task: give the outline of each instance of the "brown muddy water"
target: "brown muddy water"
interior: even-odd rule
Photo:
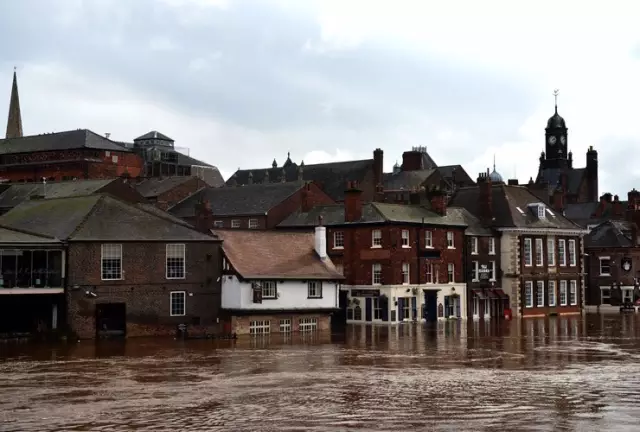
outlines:
[[[0,431],[395,431],[633,431],[640,430],[640,315],[590,315],[582,317],[523,320],[497,324],[448,322],[432,327],[409,324],[393,327],[351,326],[344,336],[314,335],[284,337],[276,336],[241,339],[237,341],[202,341],[144,340],[52,346],[0,345]]]

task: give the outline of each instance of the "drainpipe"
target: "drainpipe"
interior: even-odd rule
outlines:
[[[469,292],[469,277],[468,273],[469,264],[468,247],[468,243],[466,233],[466,227],[463,231],[463,236],[462,261],[462,269],[463,281],[465,285],[464,291],[465,297],[465,306],[466,318],[469,319],[469,301],[470,297]]]

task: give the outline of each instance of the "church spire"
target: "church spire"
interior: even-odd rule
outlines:
[[[14,68],[13,79],[8,116],[8,119],[6,133],[6,138],[17,138],[23,136],[23,132],[19,99],[17,81],[17,76],[15,66]]]

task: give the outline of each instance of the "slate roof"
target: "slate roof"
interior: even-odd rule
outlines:
[[[385,191],[412,190],[410,189],[419,188],[437,169],[424,169],[426,170],[402,171],[395,173],[385,173],[383,176],[383,184]]]
[[[591,230],[589,234],[585,238],[585,247],[595,247],[599,248],[616,247],[633,247],[632,235],[633,231],[633,224],[626,221],[606,221]]]
[[[286,199],[304,186],[305,182],[295,181],[297,182],[258,184],[232,187],[210,188],[204,188],[186,198],[172,207],[168,211],[175,216],[183,218],[190,218],[196,215],[195,207],[198,202],[209,201],[213,216],[241,216],[264,215],[272,208]]]
[[[299,180],[299,168],[302,167],[302,180],[307,181],[314,181],[321,187],[326,194],[336,201],[344,200],[344,191],[347,181],[354,181],[363,182],[368,174],[373,175],[373,159],[362,160],[308,165],[298,165],[294,163],[290,163],[285,167],[238,170],[227,180],[226,185],[249,185],[249,174],[251,173],[253,183],[264,183],[268,172],[268,182],[281,182],[283,174],[287,182]]]
[[[581,203],[567,204],[565,207],[565,217],[582,226],[583,227],[593,224],[598,224],[607,218],[597,218],[593,217],[598,207],[599,203],[595,202],[589,203]]]
[[[544,229],[548,228],[577,230],[582,228],[559,213],[547,208],[545,218],[539,219],[535,210],[529,207],[529,204],[539,203],[540,199],[534,195],[524,186],[501,185],[492,185],[492,196],[493,220],[491,226],[497,228],[521,228]],[[463,207],[476,217],[480,217],[479,196],[479,186],[460,188],[452,198],[449,204],[456,207]]]
[[[159,132],[154,130],[149,132],[134,139],[134,143],[136,141],[153,139],[157,139],[161,140],[174,142],[175,141],[171,138]]]
[[[0,227],[0,244],[6,245],[9,244],[23,245],[30,244],[61,244],[61,241],[50,237],[41,236],[7,228]]]
[[[97,192],[118,179],[96,179],[94,180],[85,180],[54,182],[48,183],[44,185],[41,183],[22,183],[12,184],[6,189],[0,193],[0,208],[12,208],[25,201],[40,196],[44,193],[47,199],[89,195]]]
[[[175,223],[150,211],[145,211],[144,207],[126,203],[104,194],[93,194],[95,195],[53,199],[26,201],[0,217],[0,226],[29,232],[35,235],[47,236],[62,240],[75,241],[117,241],[121,242],[136,241],[212,241],[212,237],[181,224]]]
[[[390,204],[373,202],[363,204],[361,220],[353,222],[345,222],[344,215],[344,205],[340,204],[331,205],[315,206],[308,212],[295,212],[278,225],[279,228],[309,227],[317,225],[319,216],[323,216],[323,226],[338,226],[360,224],[403,223],[422,224],[424,218],[424,225],[436,225],[466,227],[467,226],[461,213],[461,209],[447,208],[447,216],[441,216],[433,212],[424,206],[417,205]]]
[[[89,149],[104,150],[124,152],[130,152],[130,150],[118,143],[98,134],[86,129],[75,130],[53,133],[12,138],[0,139],[0,154],[4,155],[8,154],[27,153],[43,151],[67,150],[78,149]]]
[[[321,259],[314,249],[314,239],[315,233],[299,232],[267,231],[243,231],[239,230],[225,231],[219,230],[212,233],[217,237],[223,240],[222,247],[224,253],[235,271],[244,278],[251,279],[272,278],[305,280],[309,279],[332,280],[340,280],[344,278],[329,258]]]
[[[559,183],[561,174],[563,170],[559,168],[547,168],[539,172],[536,183],[548,183],[549,194],[550,196]],[[567,192],[572,195],[576,195],[579,193],[579,189],[586,172],[586,168],[573,168],[566,170],[567,176]]]
[[[135,189],[143,196],[146,198],[154,198],[179,186],[193,178],[190,176],[173,176],[169,177],[147,178],[134,185]]]

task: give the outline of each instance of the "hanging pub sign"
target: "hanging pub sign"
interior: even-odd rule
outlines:
[[[621,267],[624,272],[630,272],[632,268],[632,261],[630,257],[625,257],[621,259]]]

